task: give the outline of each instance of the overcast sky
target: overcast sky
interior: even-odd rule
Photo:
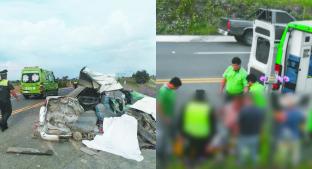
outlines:
[[[19,79],[21,69],[26,66],[39,66],[49,70],[53,70],[55,75],[59,77],[67,75],[70,77],[77,77],[81,68],[86,66],[95,71],[110,74],[131,73],[135,71],[144,69],[152,74],[156,74],[156,64],[155,23],[156,13],[155,1],[151,0],[39,0],[0,0],[0,69],[9,69],[9,80]]]

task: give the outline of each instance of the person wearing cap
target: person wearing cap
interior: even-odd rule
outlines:
[[[245,69],[241,67],[241,59],[237,57],[234,57],[232,60],[232,65],[228,67],[225,71],[223,75],[223,80],[221,81],[221,85],[220,92],[223,93],[225,88],[226,99],[227,101],[232,100],[233,97],[241,95],[245,92],[249,91],[248,90],[246,76],[247,78],[247,73]]]
[[[13,85],[7,80],[7,70],[4,70],[0,72],[0,107],[2,118],[0,122],[0,126],[2,131],[4,131],[8,128],[7,121],[10,116],[12,112],[12,107],[10,98],[12,94],[16,99],[17,101],[19,100],[16,93],[15,93]]]
[[[191,101],[187,103],[182,112],[179,119],[179,128],[181,131],[181,139],[187,140],[189,146],[186,149],[186,155],[188,155],[191,160],[195,160],[206,155],[206,149],[209,148],[209,144],[216,132],[216,124],[214,112],[213,108],[208,102],[207,96],[204,90],[196,90],[194,97]]]
[[[157,99],[156,103],[157,109],[157,121],[156,119],[157,125],[157,143],[156,147],[157,157],[157,168],[164,168],[167,164],[167,156],[172,153],[171,152],[171,148],[173,136],[173,126],[172,122],[174,117],[176,98],[176,91],[182,84],[181,80],[177,77],[173,77],[169,82],[165,84],[161,87],[160,88],[157,94]]]
[[[248,80],[249,93],[251,94],[252,98],[253,101],[255,105],[261,107],[261,108],[265,108],[266,104],[265,91],[265,87],[257,81],[257,79],[255,75],[253,74],[249,74],[246,78],[247,82]]]

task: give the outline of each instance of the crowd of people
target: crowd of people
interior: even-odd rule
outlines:
[[[157,99],[157,167],[164,168],[169,164],[173,156],[180,159],[184,162],[186,166],[192,167],[202,161],[212,160],[219,161],[223,161],[231,155],[236,157],[236,165],[251,165],[255,166],[262,165],[266,165],[282,167],[289,166],[295,166],[299,164],[301,157],[301,146],[304,140],[309,140],[311,129],[312,131],[312,115],[309,109],[309,100],[305,97],[300,97],[292,93],[280,94],[269,92],[267,85],[261,82],[257,76],[253,74],[248,74],[246,70],[241,67],[241,61],[239,57],[234,57],[230,66],[225,70],[220,87],[220,95],[223,100],[222,106],[217,107],[211,104],[209,100],[207,91],[200,89],[196,90],[192,98],[185,104],[181,110],[176,110],[176,92],[182,85],[181,79],[177,77],[172,78],[168,83],[159,88]]]

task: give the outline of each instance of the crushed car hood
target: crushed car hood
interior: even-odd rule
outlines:
[[[96,89],[99,93],[110,91],[118,90],[123,89],[122,85],[115,79],[115,77],[92,71],[89,69],[85,67],[80,71],[79,81],[78,85],[85,87],[92,88]]]

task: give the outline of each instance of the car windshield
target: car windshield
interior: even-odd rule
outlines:
[[[22,82],[27,83],[34,83],[39,82],[40,78],[39,73],[26,73],[22,74]]]

